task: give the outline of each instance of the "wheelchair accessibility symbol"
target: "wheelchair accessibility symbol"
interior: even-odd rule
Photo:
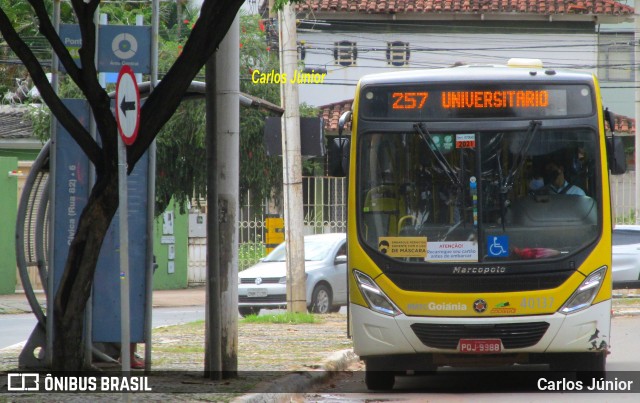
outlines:
[[[508,236],[490,236],[487,245],[487,252],[489,257],[505,257],[509,256],[508,240]]]
[[[116,57],[123,59],[128,59],[132,58],[136,54],[138,47],[138,43],[135,37],[128,33],[120,33],[113,38],[112,45],[112,50]]]

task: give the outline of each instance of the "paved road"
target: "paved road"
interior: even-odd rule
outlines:
[[[0,315],[0,349],[4,348],[26,341],[31,333],[37,322],[36,317],[32,314],[16,314],[14,315]],[[195,306],[191,307],[154,308],[153,311],[152,323],[154,327],[168,325],[178,324],[190,322],[198,320],[204,320],[205,314],[205,307]]]
[[[536,383],[513,381],[506,372],[475,372],[469,375],[455,371],[449,371],[433,376],[396,377],[396,384],[393,391],[373,393],[368,391],[364,383],[364,368],[358,363],[354,372],[342,373],[328,384],[317,387],[316,392],[304,395],[304,401],[314,402],[359,401],[378,401],[401,402],[413,401],[462,402],[489,402],[494,403],[519,401],[548,403],[557,401],[570,402],[638,401],[638,394],[620,393],[575,393],[539,392]],[[612,320],[612,351],[607,361],[608,379],[618,375],[633,376],[640,387],[640,316],[633,317],[617,317]],[[545,366],[541,375],[547,373]]]

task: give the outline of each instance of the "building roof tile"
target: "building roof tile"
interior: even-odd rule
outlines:
[[[23,139],[32,137],[32,123],[27,117],[26,108],[22,107],[2,105],[0,108],[0,139]]]
[[[481,13],[522,13],[547,15],[558,14],[589,14],[612,15],[634,15],[633,7],[611,0],[485,0],[374,0],[308,0],[297,5],[298,11],[330,11],[344,13],[389,14],[412,13]]]

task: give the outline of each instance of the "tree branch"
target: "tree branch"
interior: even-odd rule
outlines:
[[[96,166],[100,165],[100,148],[80,122],[73,115],[66,107],[53,89],[47,78],[45,73],[36,57],[31,50],[24,42],[17,33],[8,17],[2,8],[0,8],[0,32],[7,43],[24,64],[28,71],[42,98],[60,122],[69,132],[73,138]]]
[[[149,146],[162,127],[170,118],[180,103],[185,92],[200,69],[213,54],[226,34],[244,0],[204,0],[200,15],[179,57],[145,102],[141,109],[141,119],[140,130],[136,141],[128,150],[128,165],[131,170]]]
[[[56,32],[44,3],[43,0],[28,0],[34,10],[35,14],[39,21],[39,31],[48,41],[64,67],[67,73],[77,85],[80,79],[80,70],[71,56],[68,50]]]

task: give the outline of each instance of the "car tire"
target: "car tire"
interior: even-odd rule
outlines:
[[[340,311],[341,307],[340,305],[336,305],[332,306],[329,310],[330,313],[336,313]]]
[[[260,312],[260,308],[254,307],[240,307],[238,308],[239,314],[243,317],[245,317],[250,315],[257,314]]]
[[[330,287],[324,284],[318,284],[314,289],[312,295],[310,311],[314,313],[324,314],[329,313],[332,305],[332,296],[331,292]]]

